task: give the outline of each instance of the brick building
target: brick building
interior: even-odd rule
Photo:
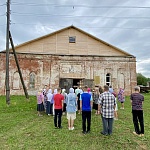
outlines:
[[[136,58],[132,55],[95,37],[85,32],[78,28],[73,26],[68,27],[52,33],[16,46],[15,48],[24,80],[26,86],[29,94],[35,94],[38,88],[42,88],[46,85],[50,85],[53,89],[59,86],[67,89],[74,86],[74,87],[81,86],[86,84],[92,87],[96,85],[103,85],[105,84],[112,85],[115,91],[120,87],[124,88],[127,96],[132,92],[133,88],[136,84]],[[21,95],[24,94],[17,69],[12,51],[10,49],[10,83],[11,95],[17,94]],[[1,96],[5,94],[5,51],[0,52],[0,92]]]

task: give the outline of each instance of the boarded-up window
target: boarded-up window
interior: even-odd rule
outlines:
[[[122,73],[121,72],[118,76],[118,88],[122,88],[125,89],[125,80],[124,82],[125,78],[124,80],[124,74]]]
[[[20,80],[19,73],[17,72],[15,72],[13,76],[13,89],[20,89]]]
[[[30,72],[29,79],[29,87],[30,89],[34,89],[35,87],[35,73],[33,71],[31,74]]]
[[[110,73],[107,73],[106,76],[106,85],[110,86],[111,84],[111,77]]]

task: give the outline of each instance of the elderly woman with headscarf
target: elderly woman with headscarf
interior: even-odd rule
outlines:
[[[124,89],[122,88],[119,89],[118,97],[118,101],[121,102],[121,108],[119,109],[124,109],[124,100],[125,102]]]
[[[70,130],[74,130],[74,121],[76,118],[76,113],[77,107],[76,109],[77,105],[76,96],[74,92],[74,89],[72,88],[69,89],[69,95],[68,93],[66,103],[67,107],[66,108],[67,112],[68,126],[69,131]]]
[[[47,115],[50,115],[51,112],[50,107],[51,102],[53,97],[52,90],[53,89],[49,89],[47,93],[47,99],[46,112]]]
[[[62,95],[64,96],[64,100],[63,111],[63,115],[65,115],[66,109],[66,102],[67,96],[66,89],[62,89]]]

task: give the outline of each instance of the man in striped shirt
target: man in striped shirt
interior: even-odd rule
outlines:
[[[103,132],[102,130],[101,134],[106,135],[111,135],[112,133],[113,124],[114,112],[116,104],[115,96],[109,92],[109,87],[110,86],[106,85],[104,87],[104,93],[101,94],[99,100],[99,104],[100,104],[98,109],[101,114],[102,118],[103,126]]]
[[[144,136],[144,123],[143,114],[143,110],[142,106],[143,106],[144,97],[143,95],[138,92],[140,92],[140,88],[137,86],[134,88],[135,92],[131,94],[130,99],[131,99],[132,111],[133,121],[135,132],[133,132],[133,134],[141,136]],[[139,124],[140,122],[140,130],[139,128]],[[138,122],[139,120],[139,123]]]

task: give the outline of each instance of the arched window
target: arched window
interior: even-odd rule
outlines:
[[[29,87],[30,89],[34,89],[35,87],[35,73],[33,72],[31,72],[29,76]]]
[[[111,84],[111,77],[110,73],[107,73],[106,76],[106,85],[110,86]]]
[[[121,88],[125,89],[125,78],[123,73],[120,73],[118,76],[118,84],[119,88]]]
[[[20,77],[18,72],[15,72],[13,76],[13,89],[15,90],[20,89]]]

